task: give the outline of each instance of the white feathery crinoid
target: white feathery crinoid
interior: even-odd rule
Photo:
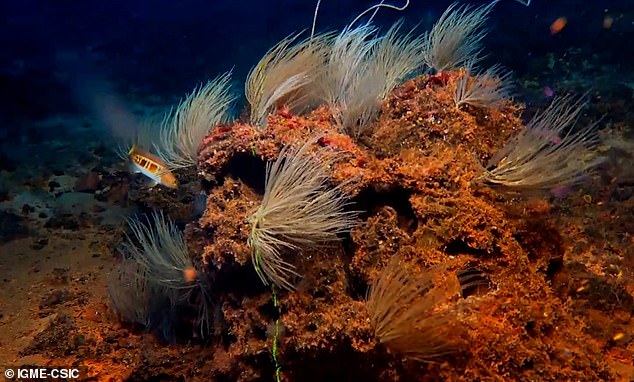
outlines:
[[[324,169],[333,163],[318,153],[311,153],[310,149],[314,141],[310,140],[299,148],[285,147],[275,162],[267,164],[265,191],[260,207],[249,219],[251,227],[248,243],[252,249],[252,260],[257,273],[265,284],[271,283],[289,290],[293,289],[292,278],[299,276],[294,265],[285,258],[286,254],[300,252],[305,249],[313,248],[338,240],[338,234],[350,231],[357,213],[343,211],[348,201],[340,186],[330,187],[328,174]]]
[[[459,108],[464,105],[487,108],[498,109],[507,104],[511,97],[511,89],[512,85],[510,81],[511,71],[505,71],[498,65],[494,65],[485,71],[480,73],[472,74],[472,66],[470,63],[463,71],[458,78],[456,84],[456,89],[454,93],[454,102],[457,108]]]
[[[195,283],[185,277],[186,272],[195,268],[188,254],[187,247],[182,233],[175,224],[166,218],[162,212],[153,212],[151,217],[144,221],[137,219],[128,219],[128,225],[132,234],[126,236],[126,240],[122,243],[121,248],[126,257],[135,260],[153,282],[168,290],[172,293],[171,299],[175,303],[180,300],[195,287]]]
[[[497,0],[474,9],[469,5],[458,6],[457,2],[449,6],[434,25],[431,31],[426,34],[423,50],[424,61],[428,66],[438,72],[456,69],[466,65],[468,61],[476,63],[482,58],[481,53],[482,48],[481,43],[487,32],[487,28],[482,28]]]
[[[108,293],[115,309],[118,313],[122,320],[143,325],[144,327],[149,328],[156,324],[154,314],[164,300],[164,289],[149,279],[146,272],[138,263],[131,259],[124,258],[116,270],[113,271],[108,280]]]
[[[490,160],[488,169],[481,178],[486,184],[501,186],[516,190],[527,189],[535,190],[574,185],[582,181],[589,171],[605,160],[596,151],[599,139],[595,131],[596,122],[577,130],[572,129],[586,103],[585,96],[573,101],[569,96],[555,98],[545,110],[536,114],[526,126],[514,137]]]
[[[425,362],[432,362],[439,357],[456,352],[464,343],[464,331],[458,319],[460,306],[454,302],[461,289],[459,281],[455,274],[449,271],[441,264],[422,272],[415,272],[404,262],[402,256],[394,256],[370,287],[367,298],[367,306],[374,333],[378,340],[392,351],[397,352],[409,359]]]
[[[289,107],[294,113],[302,112],[312,105],[312,97],[308,85],[313,81],[324,60],[331,35],[327,34],[318,35],[298,41],[300,34],[294,34],[284,39],[269,50],[253,69],[249,72],[245,85],[245,95],[250,107],[250,123],[259,128],[266,128],[267,118],[274,108],[283,105]]]
[[[208,82],[204,85],[199,86],[173,109],[166,114],[160,126],[160,136],[158,141],[154,144],[157,154],[167,165],[170,170],[194,166],[197,162],[198,148],[206,134],[217,125],[227,122],[229,118],[229,108],[235,97],[231,94],[229,85],[231,73],[227,72]]]
[[[393,89],[421,67],[420,50],[423,41],[421,37],[415,38],[412,31],[405,34],[400,33],[401,22],[396,22],[384,35],[376,36],[376,29],[368,23],[355,28],[348,27],[336,38],[328,58],[327,63],[316,87],[323,100],[330,104],[337,123],[351,135],[358,137],[378,114],[382,102]]]
[[[139,289],[131,292],[135,296],[133,300],[142,305],[158,297],[168,299],[172,306],[187,305],[194,290],[201,295],[198,300],[199,320],[203,336],[203,329],[209,329],[210,302],[208,291],[208,281],[204,273],[196,268],[189,255],[183,234],[173,222],[165,217],[162,212],[153,212],[151,217],[145,220],[133,219],[128,219],[128,225],[131,232],[120,246],[124,259],[123,266],[128,268],[126,280],[129,285]],[[125,299],[119,298],[119,304],[116,300],[114,304],[124,307],[131,305],[125,302],[131,298],[126,297]],[[143,311],[150,311],[147,307],[137,307]],[[128,307],[127,311],[135,312]]]

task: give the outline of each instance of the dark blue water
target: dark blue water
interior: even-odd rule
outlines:
[[[291,33],[310,28],[316,2],[279,0],[262,2],[200,1],[47,1],[26,0],[2,3],[0,33],[0,79],[3,108],[1,121],[44,117],[47,113],[74,110],[82,104],[82,95],[77,95],[77,87],[88,78],[114,84],[118,93],[126,97],[139,97],[146,102],[151,95],[177,99],[199,83],[233,68],[236,91],[240,92],[245,74],[273,44]],[[485,45],[490,61],[502,63],[520,76],[539,76],[544,82],[555,83],[563,73],[547,66],[547,56],[564,57],[581,70],[583,61],[596,72],[612,70],[627,78],[634,68],[634,56],[626,43],[634,38],[634,7],[630,1],[556,1],[534,0],[528,8],[513,0],[502,0],[493,12]],[[374,21],[379,25],[388,26],[401,17],[408,25],[420,24],[425,31],[451,2],[415,0],[402,12],[386,9],[380,11]],[[317,30],[338,30],[372,3],[364,1],[333,1],[323,0],[317,23]],[[568,18],[567,26],[553,37],[548,26],[561,16]],[[606,15],[614,19],[609,29],[602,26]],[[590,70],[587,80],[592,84],[592,74]],[[566,52],[575,49],[574,57]]]

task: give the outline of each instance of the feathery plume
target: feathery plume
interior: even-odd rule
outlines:
[[[503,186],[514,189],[546,189],[577,184],[583,180],[585,175],[604,160],[596,151],[599,140],[594,131],[596,122],[574,132],[572,128],[586,103],[584,95],[574,102],[566,96],[554,98],[548,108],[534,116],[527,126],[506,144],[502,150],[491,159],[487,170],[481,178],[486,184]]]
[[[231,73],[227,72],[208,82],[204,85],[199,86],[173,109],[166,114],[160,126],[160,139],[154,145],[158,155],[167,165],[170,170],[188,167],[196,165],[199,145],[207,133],[217,125],[226,122],[229,117],[229,108],[235,97],[231,94],[229,85]]]
[[[249,72],[245,85],[245,95],[250,106],[250,123],[263,129],[266,125],[268,115],[276,106],[285,105],[295,112],[301,112],[308,108],[311,100],[307,85],[313,81],[317,71],[323,64],[331,35],[327,34],[318,35],[296,42],[301,34],[296,34],[285,38],[268,51],[255,67]]]
[[[376,32],[376,28],[367,24],[352,28],[348,26],[338,35],[333,40],[329,50],[324,68],[316,82],[316,88],[321,99],[331,105],[345,104],[347,99],[353,95],[355,90],[354,84],[358,82],[358,78],[366,74],[363,71],[368,54],[378,40],[372,37]]]
[[[461,343],[461,331],[457,321],[457,310],[450,305],[451,298],[459,295],[461,289],[457,277],[449,273],[441,266],[436,266],[417,276],[407,266],[398,255],[391,260],[371,286],[367,299],[367,306],[375,333],[380,342],[390,349],[410,359],[428,362],[436,358],[456,351]]]
[[[463,105],[469,105],[477,107],[490,108],[498,109],[507,103],[510,97],[511,89],[510,78],[511,72],[507,71],[503,71],[499,65],[495,65],[480,74],[471,75],[471,66],[469,65],[463,71],[457,80],[456,87],[454,94],[454,101],[457,108]]]
[[[158,284],[170,290],[178,292],[191,290],[195,285],[184,276],[187,269],[193,269],[193,264],[188,254],[187,248],[182,234],[175,224],[165,218],[162,212],[153,212],[151,217],[143,221],[129,218],[128,223],[132,236],[127,235],[127,239],[121,246],[124,253],[139,264],[147,273],[149,278],[153,280]],[[175,301],[183,297],[179,296]]]
[[[499,0],[495,0],[489,4],[474,9],[469,5],[458,6],[457,2],[449,6],[425,37],[425,42],[422,53],[426,64],[437,72],[441,72],[458,68],[466,65],[469,60],[475,65],[481,58],[481,41],[487,35],[487,30],[483,27],[493,7]]]
[[[377,116],[382,102],[395,87],[418,69],[421,65],[419,48],[422,43],[422,38],[413,38],[413,30],[403,35],[400,32],[401,22],[396,22],[384,35],[375,38],[370,50],[366,53],[359,72],[354,78],[346,93],[342,96],[339,103],[335,108],[335,118],[351,136],[358,137]]]
[[[420,47],[423,43],[423,37],[415,38],[412,31],[402,35],[400,31],[402,23],[396,22],[383,36],[376,36],[377,28],[367,23],[354,28],[349,25],[335,38],[327,58],[326,65],[322,74],[317,80],[315,86],[321,99],[330,105],[334,118],[339,126],[353,136],[358,137],[378,113],[381,103],[396,86],[421,67]]]
[[[313,248],[337,240],[337,235],[349,231],[354,221],[355,213],[342,211],[348,201],[340,186],[328,187],[328,175],[323,167],[331,164],[328,160],[324,160],[318,153],[310,153],[309,149],[315,140],[310,140],[298,148],[288,147],[282,149],[277,160],[267,165],[264,196],[259,208],[249,219],[251,230],[248,243],[252,249],[252,260],[257,273],[265,284],[271,283],[289,290],[293,289],[292,278],[300,276],[291,263],[283,258],[287,252],[296,253],[308,248]]]
[[[152,293],[159,294],[168,299],[172,307],[189,304],[194,291],[200,294],[198,305],[201,334],[204,328],[209,329],[209,298],[207,290],[208,281],[204,273],[197,269],[189,256],[186,244],[182,233],[173,222],[164,217],[162,212],[153,212],[151,219],[147,218],[145,222],[135,219],[129,219],[128,224],[132,235],[126,235],[126,240],[119,246],[127,262],[136,262],[136,276],[131,279],[137,285],[148,285],[145,289]]]
[[[114,307],[123,320],[132,323],[136,323],[142,325],[146,328],[150,328],[157,324],[156,314],[164,301],[169,300],[164,294],[163,288],[150,280],[143,267],[133,260],[129,259],[124,259],[117,269],[113,271],[108,281],[108,292]]]

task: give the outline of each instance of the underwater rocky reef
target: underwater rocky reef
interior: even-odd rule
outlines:
[[[68,188],[89,194],[82,220],[73,216],[76,203],[41,224],[53,234],[38,245],[66,249],[77,239],[71,232],[54,238],[57,229],[81,232],[93,239],[87,248],[99,262],[80,275],[58,266],[45,271],[48,281],[30,294],[44,293],[32,313],[41,319],[20,346],[14,344],[17,364],[81,366],[84,380],[345,381],[625,381],[634,379],[634,223],[631,163],[633,146],[626,125],[607,123],[603,102],[594,90],[555,96],[540,110],[526,110],[526,105],[513,99],[512,74],[500,66],[483,67],[486,24],[498,1],[479,6],[453,4],[428,31],[408,30],[399,21],[383,32],[372,25],[373,13],[387,4],[374,5],[339,32],[293,34],[273,46],[249,73],[245,82],[246,109],[234,118],[230,71],[198,86],[176,106],[153,118],[128,137],[119,137],[118,157],[130,165],[128,172],[93,170]],[[29,234],[16,214],[1,218],[3,235],[20,237]],[[105,212],[112,206],[136,210],[128,219],[115,220]],[[26,216],[42,215],[39,207],[26,205]],[[49,184],[50,192],[59,192],[67,184]]]

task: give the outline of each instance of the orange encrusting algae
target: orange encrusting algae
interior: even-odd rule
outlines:
[[[223,126],[222,131],[211,132],[200,147],[199,172],[208,179],[223,178],[218,186],[210,187],[206,213],[192,226],[188,240],[199,245],[202,262],[213,269],[217,264],[249,267],[250,249],[245,245],[248,228],[243,218],[262,198],[252,184],[244,181],[244,175],[226,173],[238,163],[256,168],[276,159],[281,147],[320,137],[314,144],[328,149],[324,152],[337,159],[329,169],[332,184],[341,184],[366,213],[351,234],[349,245],[297,256],[296,268],[304,277],[295,293],[285,294],[280,300],[283,312],[279,318],[287,334],[282,337],[280,353],[285,365],[282,374],[292,380],[315,380],[315,375],[327,375],[332,353],[346,357],[363,357],[372,368],[346,368],[345,376],[370,380],[380,374],[393,381],[413,371],[388,361],[373,329],[367,305],[361,296],[395,255],[422,269],[448,269],[449,274],[471,270],[483,278],[477,288],[465,289],[452,321],[464,330],[464,343],[452,349],[456,353],[420,370],[420,375],[431,375],[434,379],[463,381],[483,379],[506,380],[607,380],[621,372],[611,366],[622,361],[601,351],[615,333],[589,334],[578,325],[578,317],[593,322],[581,300],[579,309],[569,304],[569,295],[595,293],[586,289],[575,292],[582,284],[582,271],[576,269],[588,254],[588,248],[575,252],[563,246],[568,237],[578,241],[581,233],[560,231],[561,222],[569,218],[540,195],[524,199],[499,192],[476,182],[483,166],[513,136],[524,127],[519,115],[522,106],[510,103],[499,110],[473,107],[457,110],[452,97],[458,73],[449,72],[441,79],[425,76],[411,80],[396,88],[382,105],[381,114],[356,140],[344,138],[332,123],[327,105],[302,116],[285,112],[269,115],[266,132],[244,123]],[[269,347],[267,340],[253,335],[255,328],[265,327],[270,319],[259,309],[271,299],[261,295],[244,300],[246,306],[223,305],[223,314],[238,342],[226,349],[231,358],[244,359],[245,348],[253,355]],[[401,345],[389,360],[410,351]],[[569,262],[561,265],[564,254]],[[634,325],[631,314],[626,319]]]

